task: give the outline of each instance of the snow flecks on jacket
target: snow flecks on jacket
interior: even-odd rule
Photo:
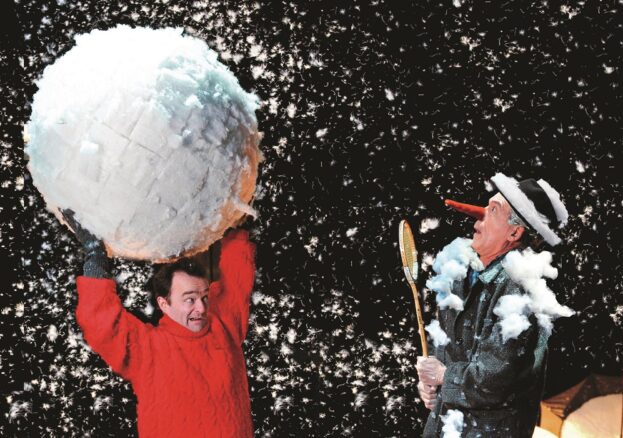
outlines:
[[[450,339],[440,326],[439,321],[433,318],[430,323],[430,324],[425,327],[425,329],[429,334],[431,339],[436,347],[447,345],[449,343]]]
[[[446,415],[442,416],[443,427],[442,428],[442,438],[460,438],[463,429],[464,421],[464,414],[460,410],[454,409],[449,409]]]

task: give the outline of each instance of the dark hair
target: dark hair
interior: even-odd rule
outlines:
[[[546,248],[545,240],[535,231],[529,227],[525,227],[524,232],[521,237],[519,241],[522,249],[530,248],[535,251],[538,251]]]
[[[527,225],[521,217],[517,214],[515,210],[511,206],[511,211],[509,215],[508,223],[512,225],[522,226],[525,230],[519,240],[519,246],[521,249],[525,249],[529,247],[535,251],[542,249],[545,245],[545,241],[543,237],[539,234],[531,227]]]
[[[154,274],[150,282],[154,300],[157,302],[157,297],[165,297],[169,302],[170,296],[170,290],[173,276],[175,272],[180,271],[185,273],[191,276],[205,278],[207,273],[203,266],[191,259],[185,258],[172,263],[161,266]]]

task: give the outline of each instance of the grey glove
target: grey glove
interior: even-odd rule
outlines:
[[[105,248],[102,241],[80,225],[75,218],[74,211],[70,209],[60,210],[61,214],[68,225],[73,229],[77,239],[82,245],[85,255],[85,259],[83,269],[84,276],[95,278],[109,278],[108,265],[108,261]]]

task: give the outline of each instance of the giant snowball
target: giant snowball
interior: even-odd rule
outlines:
[[[33,101],[31,118],[27,125],[29,170],[49,209],[60,218],[58,209],[73,209],[80,223],[104,241],[110,254],[130,258],[163,261],[205,250],[246,214],[255,214],[249,204],[254,194],[258,163],[261,157],[255,109],[259,106],[257,97],[244,91],[234,76],[201,39],[182,35],[182,29],[154,29],[121,26],[105,31],[96,30],[76,37],[76,46],[45,69]]]

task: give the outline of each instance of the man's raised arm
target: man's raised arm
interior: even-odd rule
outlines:
[[[238,229],[229,232],[222,240],[221,253],[219,265],[221,276],[222,291],[216,296],[211,299],[210,308],[219,318],[227,328],[234,340],[238,345],[242,344],[246,336],[248,326],[249,308],[249,303],[255,276],[255,264],[254,259],[255,245],[250,241],[246,230]]]
[[[141,358],[149,344],[146,339],[149,328],[124,309],[117,294],[115,281],[109,278],[107,257],[103,243],[77,222],[72,211],[68,210],[62,212],[66,222],[73,230],[85,253],[84,275],[77,278],[78,302],[76,310],[76,319],[89,346],[117,373],[126,379],[132,381],[139,371]]]

